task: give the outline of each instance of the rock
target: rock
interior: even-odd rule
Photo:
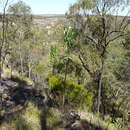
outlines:
[[[10,97],[9,96],[7,93],[3,93],[2,96],[2,100],[4,100]]]
[[[44,96],[42,96],[40,91],[36,91],[35,89],[31,89],[31,87],[26,87],[26,89],[24,85],[24,87],[19,86],[17,82],[15,81],[13,81],[9,79],[4,79],[0,80],[0,110],[5,111],[6,111],[5,116],[10,113],[14,113],[13,112],[21,110],[25,106],[25,102],[29,100],[33,102],[37,105],[39,106],[43,106],[44,104],[43,99],[44,101]],[[3,117],[4,115],[4,114],[2,115]],[[1,112],[0,115],[1,116]]]

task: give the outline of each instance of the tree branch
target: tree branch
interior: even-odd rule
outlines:
[[[91,77],[92,75],[92,73],[89,68],[88,65],[85,64],[80,54],[79,57],[79,58],[82,64],[82,65],[86,71],[90,74]]]

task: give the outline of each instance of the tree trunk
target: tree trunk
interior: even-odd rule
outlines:
[[[97,112],[99,116],[100,112],[101,99],[102,85],[102,81],[104,70],[104,58],[101,58],[101,69],[99,77],[100,75],[99,79],[98,84],[98,95],[97,108]]]
[[[62,99],[62,108],[64,113],[65,107],[64,109],[65,105],[65,95],[64,95],[66,92],[66,83],[68,70],[69,60],[69,58],[68,58],[65,65],[65,69],[64,82],[64,93]]]
[[[20,65],[21,71],[20,71],[22,75],[23,73],[23,61],[21,51],[21,38],[19,41],[19,54],[20,52],[19,56],[20,60]]]
[[[32,68],[29,62],[28,74],[29,79],[31,79],[31,72]]]
[[[11,72],[11,77],[10,78],[14,77],[13,76],[13,72],[12,74],[13,68],[11,63],[10,70],[11,70],[10,74]]]
[[[5,46],[6,35],[7,31],[6,33],[7,29],[7,28],[6,24],[7,26],[6,18],[6,9],[8,5],[9,0],[6,0],[4,5],[3,8],[2,22],[2,41],[0,45],[0,81],[2,77],[2,72],[3,68],[2,65],[3,67],[2,63],[3,65],[2,58],[2,51]],[[3,61],[4,61],[4,60],[3,59]]]
[[[29,68],[29,73],[28,76],[30,80],[31,78],[31,70]]]
[[[40,119],[41,126],[41,130],[47,130],[47,106],[45,104],[44,109],[42,106],[41,110]]]
[[[2,77],[2,61],[1,50],[0,52],[0,81]]]
[[[23,60],[21,56],[21,55],[20,53],[20,58],[21,70],[21,74],[23,74]]]

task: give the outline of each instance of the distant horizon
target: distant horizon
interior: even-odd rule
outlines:
[[[53,14],[51,13],[50,13],[46,14],[48,13],[42,14],[33,14],[32,12],[32,15],[66,15],[61,13],[62,14],[60,14],[56,13],[58,14],[54,13]]]

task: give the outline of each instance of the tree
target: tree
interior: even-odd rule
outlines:
[[[102,82],[105,71],[106,65],[105,66],[109,47],[116,42],[120,42],[121,38],[125,35],[126,32],[125,32],[129,24],[127,17],[119,17],[118,14],[124,7],[127,7],[128,1],[124,0],[125,1],[119,0],[109,0],[111,1],[105,0],[79,0],[79,1],[71,6],[67,14],[67,18],[69,19],[70,23],[70,25],[72,29],[68,29],[68,31],[74,32],[73,33],[72,39],[74,39],[72,46],[68,46],[72,53],[78,56],[81,63],[83,67],[89,75],[91,78],[97,90],[97,112],[99,115],[100,111],[101,102],[102,88]],[[113,13],[113,12],[115,12],[115,17]]]
[[[26,60],[27,58],[27,52],[28,44],[25,48],[25,44],[30,42],[26,41],[29,39],[31,39],[32,35],[33,35],[31,31],[32,20],[31,9],[30,7],[23,2],[22,1],[18,1],[20,2],[14,4],[10,6],[9,6],[8,10],[10,22],[11,21],[13,22],[12,29],[15,30],[15,34],[14,38],[15,36],[14,41],[16,44],[12,46],[12,53],[17,52],[18,55],[19,53],[20,64],[21,68],[20,71],[22,75],[24,71],[24,57]],[[26,55],[26,58],[25,57]]]
[[[9,0],[5,0],[3,3],[1,19],[0,20],[2,23],[1,28],[1,30],[0,34],[1,32],[0,43],[0,80],[1,78],[1,77],[3,69],[3,64],[6,56],[8,53],[10,44],[9,46],[9,44],[8,35],[9,37],[8,33],[9,21],[6,13],[9,2]]]

